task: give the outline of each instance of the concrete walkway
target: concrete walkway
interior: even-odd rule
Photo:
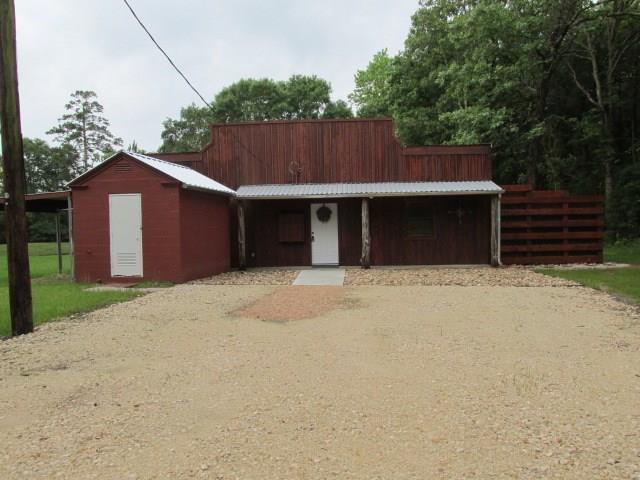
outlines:
[[[344,284],[345,274],[345,270],[341,268],[315,268],[317,269],[304,270],[300,271],[293,283],[293,285],[330,285],[341,286]]]

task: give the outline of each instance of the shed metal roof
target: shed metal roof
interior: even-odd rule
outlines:
[[[124,154],[182,183],[183,187],[214,192],[231,196],[235,196],[235,191],[208,177],[188,167],[174,163],[162,160],[138,153],[123,150],[117,153],[105,161],[106,163],[120,154]],[[103,162],[71,181],[68,185],[72,184],[83,177],[96,168],[100,168]]]
[[[500,194],[504,190],[492,181],[461,181],[459,182],[389,182],[367,183],[342,183],[247,185],[240,186],[237,191],[237,197],[243,199],[287,199],[310,198],[336,198],[359,197],[404,196],[455,195]]]

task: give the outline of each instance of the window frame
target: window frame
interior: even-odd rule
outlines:
[[[412,200],[414,201],[406,201],[404,207],[404,234],[405,238],[412,240],[427,239],[431,239],[435,238],[436,232],[435,212],[433,206],[426,204],[428,203]],[[423,209],[430,219],[431,229],[430,233],[411,233],[409,224],[410,222],[410,212],[411,208],[417,208]]]

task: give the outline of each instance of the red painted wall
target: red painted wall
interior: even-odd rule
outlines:
[[[229,216],[230,210],[229,197],[181,189],[180,194],[180,220],[182,271],[183,281],[204,277],[224,272],[230,270],[230,235]]]
[[[226,197],[184,191],[178,182],[122,154],[79,184],[72,186],[73,218],[73,232],[75,255],[75,277],[78,282],[127,282],[149,280],[162,280],[180,282],[225,271],[229,267],[221,262],[219,251],[225,247],[218,248],[218,236],[224,233],[228,249],[228,211],[223,211],[221,205],[227,202]],[[109,194],[141,193],[143,240],[143,277],[110,277]],[[204,254],[202,248],[205,244],[214,246],[215,253]],[[220,234],[208,237],[215,230],[213,222],[219,222]],[[206,215],[196,223],[195,219],[199,213]]]

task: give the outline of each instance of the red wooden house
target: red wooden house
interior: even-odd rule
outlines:
[[[196,194],[183,181],[179,189],[165,186],[166,180],[150,179],[148,162],[138,172],[121,171],[113,158],[72,182],[77,279],[94,279],[99,269],[101,278],[115,279],[113,268],[108,273],[109,235],[109,194],[141,194],[142,204],[153,203],[157,211],[147,213],[159,227],[157,233],[145,232],[142,248],[143,278],[153,278],[159,263],[172,263],[165,268],[176,271],[175,278],[183,280],[221,271],[220,263],[187,272],[181,270],[196,255],[215,250],[226,256],[226,265],[242,267],[336,265],[500,264],[499,227],[501,188],[492,182],[489,145],[405,147],[398,142],[390,119],[357,119],[349,120],[311,120],[211,125],[211,142],[200,152],[151,155],[171,163],[229,190],[212,190],[187,205],[185,197]],[[90,263],[85,257],[87,230],[100,227],[102,247]],[[161,250],[170,234],[181,247]],[[215,212],[204,204],[229,202],[228,206]],[[228,245],[222,247],[214,232],[227,234]],[[182,247],[190,236],[201,248]],[[168,258],[180,251],[180,266]],[[124,152],[120,156],[136,162],[135,155]],[[178,209],[180,221],[171,214]],[[168,200],[178,192],[179,200]],[[145,224],[145,208],[141,224]]]

